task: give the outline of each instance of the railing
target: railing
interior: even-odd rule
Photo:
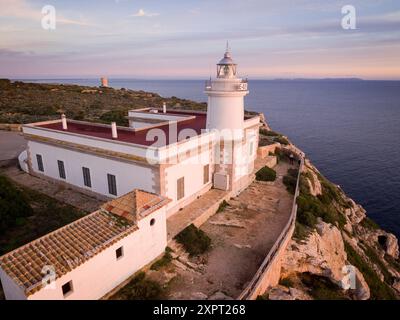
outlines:
[[[238,299],[243,300],[249,299],[262,280],[264,274],[269,268],[276,257],[282,245],[288,238],[291,234],[290,230],[295,226],[297,211],[297,198],[299,194],[299,186],[301,173],[303,169],[304,163],[304,155],[301,151],[297,154],[300,158],[300,164],[298,173],[296,187],[292,207],[291,214],[287,223],[280,234],[275,243],[271,249],[247,287],[243,290]]]
[[[248,89],[248,83],[247,79],[240,79],[239,81],[231,82],[223,82],[208,80],[205,81],[205,91],[247,91]]]

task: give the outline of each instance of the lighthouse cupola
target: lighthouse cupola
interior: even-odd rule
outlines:
[[[224,131],[230,130],[240,137],[241,133],[240,130],[243,130],[244,120],[244,98],[248,93],[247,80],[242,79],[237,76],[237,65],[234,61],[228,46],[223,57],[217,64],[217,73],[216,78],[206,81],[205,92],[208,96],[207,115],[207,129],[226,130]]]

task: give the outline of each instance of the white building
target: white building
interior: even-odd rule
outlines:
[[[101,209],[69,225],[28,244],[0,258],[0,276],[7,299],[95,299],[101,297],[136,271],[163,253],[166,245],[166,219],[213,187],[238,193],[251,183],[257,150],[260,119],[258,115],[245,116],[244,111],[244,98],[248,93],[247,82],[237,77],[237,67],[228,50],[217,66],[217,77],[206,82],[205,92],[208,96],[207,112],[167,110],[167,106],[128,111],[129,127],[117,127],[114,122],[110,125],[63,119],[23,125],[23,133],[28,142],[27,149],[19,157],[21,168],[36,176],[58,182],[108,201]],[[46,261],[56,266],[56,290],[46,290],[41,283],[43,267]],[[112,223],[116,216],[122,216],[123,226]],[[138,195],[150,201],[141,205],[137,204]],[[122,247],[124,258],[116,259],[117,251]],[[107,277],[102,279],[101,274],[107,270]],[[125,213],[120,207],[122,202],[126,208]],[[142,208],[147,214],[141,214]]]
[[[208,96],[208,107],[207,112],[167,110],[165,105],[159,109],[130,110],[128,116],[130,127],[122,127],[64,119],[23,125],[23,133],[28,142],[25,162],[20,163],[23,168],[26,164],[30,174],[64,183],[106,200],[122,195],[136,188],[159,194],[172,200],[166,209],[169,216],[214,186],[222,189],[239,191],[249,184],[249,176],[253,169],[258,141],[259,116],[244,116],[244,96],[248,94],[246,81],[236,77],[236,65],[227,51],[218,65],[216,78],[206,82],[205,92]]]

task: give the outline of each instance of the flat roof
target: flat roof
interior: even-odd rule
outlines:
[[[67,120],[68,126],[68,130],[63,130],[61,121],[50,123],[46,123],[35,125],[35,127],[49,129],[59,131],[65,133],[70,133],[79,134],[87,136],[131,143],[148,146],[153,145],[155,141],[146,141],[146,136],[149,131],[155,128],[160,129],[166,134],[166,145],[177,142],[178,141],[170,141],[169,132],[169,124],[161,124],[145,129],[132,130],[132,128],[124,127],[125,128],[118,127],[118,138],[113,140],[110,125],[99,124],[79,121]],[[178,134],[185,129],[193,129],[197,135],[202,134],[201,130],[206,129],[206,113],[175,112],[168,112],[167,115],[190,115],[191,117],[187,119],[178,120],[177,125]]]
[[[71,271],[115,243],[138,229],[137,220],[167,204],[170,200],[159,195],[136,189],[104,204],[101,209],[14,250],[0,257],[0,266],[28,296],[41,289],[44,275],[42,271],[44,266],[53,266],[56,274],[56,279]]]

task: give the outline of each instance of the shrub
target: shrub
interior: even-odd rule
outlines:
[[[282,135],[272,130],[268,130],[264,128],[260,128],[259,133],[265,136],[280,136]]]
[[[152,270],[158,270],[167,265],[172,261],[172,256],[170,252],[170,250],[166,249],[164,254],[162,258],[161,258],[152,264],[150,268]]]
[[[32,215],[33,211],[28,202],[24,194],[11,183],[8,178],[0,175],[0,232],[3,232],[24,220],[22,218]]]
[[[112,110],[104,113],[100,116],[100,120],[105,123],[116,122],[117,125],[120,126],[128,126],[129,124],[128,120],[126,118],[126,111],[124,110]]]
[[[288,145],[289,143],[289,141],[287,140],[288,139],[282,136],[277,136],[279,137],[276,137],[275,136],[274,141],[279,143],[283,145]]]
[[[275,181],[276,179],[276,171],[273,169],[266,166],[265,166],[259,170],[256,174],[256,180],[261,181]]]
[[[288,277],[282,279],[280,279],[279,282],[280,285],[284,286],[290,288],[288,287],[293,287],[293,281]]]
[[[295,225],[295,229],[293,234],[293,238],[296,240],[300,241],[305,240],[307,239],[310,233],[310,229],[303,225],[297,221],[296,221]]]
[[[374,221],[371,219],[367,217],[366,217],[360,222],[361,226],[362,226],[368,229],[371,229],[375,230],[380,228],[378,224]]]
[[[115,295],[111,298],[119,298],[125,300],[154,300],[161,299],[163,291],[159,283],[145,278],[147,277],[144,272],[140,272],[124,287]]]
[[[310,289],[310,295],[316,300],[349,300],[349,297],[344,293],[343,289],[336,284],[332,282],[329,278],[309,273],[303,273],[300,275],[302,283]]]
[[[192,256],[201,254],[207,251],[210,247],[211,243],[211,239],[201,230],[197,228],[192,224],[191,224],[179,233],[175,238],[178,242],[182,244],[187,252]]]
[[[286,187],[287,191],[292,194],[296,193],[295,192],[297,182],[298,170],[296,169],[289,169],[287,175],[286,174],[283,178],[283,182]]]
[[[219,213],[225,210],[226,207],[229,206],[228,202],[225,200],[223,200],[220,204],[216,212],[217,213]]]

